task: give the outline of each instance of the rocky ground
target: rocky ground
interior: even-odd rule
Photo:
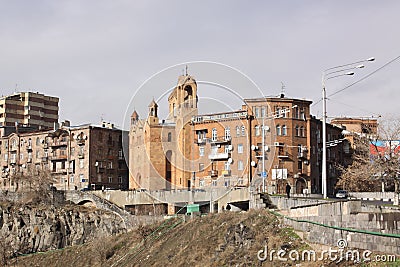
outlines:
[[[92,208],[73,205],[68,205],[57,207],[50,205],[26,205],[7,202],[0,205],[0,251],[4,262],[7,257],[30,253],[41,252],[60,249],[65,247],[78,245],[101,238],[126,232],[125,224],[119,216],[113,213]]]
[[[79,246],[73,246],[44,253],[38,253],[13,259],[8,263],[14,266],[133,266],[340,266],[352,266],[349,262],[339,264],[327,261],[294,261],[290,260],[284,261],[277,259],[276,254],[273,259],[266,258],[263,262],[259,259],[264,257],[265,248],[267,245],[268,254],[273,250],[283,250],[287,252],[294,250],[301,252],[306,249],[311,249],[309,245],[300,238],[293,230],[282,225],[280,220],[266,210],[237,213],[232,211],[219,214],[211,214],[184,221],[182,217],[169,219],[161,223],[148,226],[141,226],[137,229],[129,232],[106,238],[101,238]]]

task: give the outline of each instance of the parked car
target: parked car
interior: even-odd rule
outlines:
[[[338,192],[336,194],[336,198],[348,198],[349,194],[348,196],[348,191],[344,190],[338,190]]]

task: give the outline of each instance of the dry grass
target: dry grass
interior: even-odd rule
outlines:
[[[337,266],[336,264],[327,262],[282,262],[277,260],[260,262],[257,257],[257,252],[262,249],[268,243],[268,249],[278,250],[282,248],[289,250],[295,249],[299,251],[311,248],[296,235],[292,229],[283,227],[277,218],[264,210],[241,213],[227,212],[220,214],[210,214],[178,225],[167,232],[160,234],[165,228],[160,228],[160,224],[149,226],[142,226],[136,231],[100,240],[80,246],[67,248],[62,250],[20,257],[12,262],[12,266],[99,266],[164,266],[322,266]],[[169,227],[180,220],[176,219],[168,223]],[[145,238],[146,242],[141,241]]]

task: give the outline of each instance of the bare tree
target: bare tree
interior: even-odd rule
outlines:
[[[352,164],[347,167],[341,169],[342,174],[337,184],[336,188],[343,188],[352,191],[375,191],[379,190],[379,183],[386,184],[382,187],[382,191],[388,189],[397,193],[399,192],[400,157],[400,118],[389,117],[379,122],[378,134],[374,135],[362,134],[354,134]]]
[[[29,192],[32,198],[32,202],[43,203],[50,203],[53,198],[53,187],[52,187],[54,180],[49,170],[32,168],[29,164],[28,166],[13,174],[12,174],[11,178],[14,182],[16,191],[20,191]]]

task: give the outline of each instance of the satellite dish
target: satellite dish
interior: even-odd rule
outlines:
[[[233,159],[231,158],[229,158],[228,161],[228,163],[232,164],[233,163]]]
[[[251,161],[251,166],[254,167],[256,166],[256,162],[255,161]]]

